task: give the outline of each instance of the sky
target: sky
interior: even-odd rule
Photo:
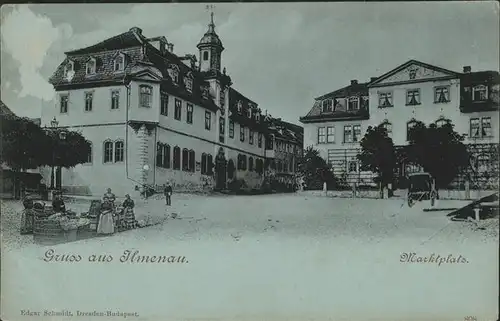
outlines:
[[[491,2],[322,3],[216,3],[214,9],[216,30],[223,43],[222,65],[233,80],[233,87],[257,103],[261,109],[276,117],[299,124],[299,117],[306,115],[313,104],[314,98],[347,85],[354,79],[362,82],[383,74],[412,59],[460,72],[464,66],[471,66],[473,70],[499,70],[499,4]],[[136,26],[141,28],[145,37],[164,36],[174,44],[174,52],[179,55],[198,52],[196,45],[206,31],[210,16],[205,3],[179,4],[42,4],[2,5],[1,10],[1,99],[19,116],[40,117],[42,109],[55,106],[55,92],[48,79],[65,57],[64,51],[89,46]]]

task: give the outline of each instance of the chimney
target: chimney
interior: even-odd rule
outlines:
[[[168,51],[171,53],[173,53],[174,47],[175,46],[171,43],[168,43],[167,46]]]
[[[128,30],[139,35],[142,35],[142,29],[141,29],[137,27],[133,27]]]
[[[370,77],[370,82],[374,82],[378,77]]]
[[[357,80],[351,80],[351,85],[355,85],[359,83],[358,82]]]
[[[463,73],[470,73],[471,71],[471,66],[464,66],[463,69]]]

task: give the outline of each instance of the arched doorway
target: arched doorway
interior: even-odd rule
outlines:
[[[227,163],[225,157],[223,148],[221,147],[219,150],[217,155],[215,159],[215,189],[218,190],[222,190],[226,188]]]

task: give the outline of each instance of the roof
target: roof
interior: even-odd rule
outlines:
[[[3,103],[4,102],[0,100],[0,115],[4,115],[15,116],[15,114]]]
[[[142,30],[137,27],[133,27],[128,31],[118,35],[112,37],[98,43],[94,45],[87,47],[66,52],[64,54],[71,55],[75,55],[92,53],[105,51],[109,51],[127,48],[137,46],[141,46],[145,40],[139,36],[142,34]]]
[[[341,98],[345,98],[353,96],[362,97],[368,97],[368,86],[369,82],[362,83],[358,83],[352,80],[350,85],[344,87],[323,95],[316,98],[312,108],[310,110],[306,116],[300,118],[300,122],[323,121],[336,121],[348,119],[352,120],[357,119],[367,119],[368,115],[368,106],[364,109],[360,108],[360,110],[354,111],[334,110],[333,112],[323,113],[322,108],[322,101],[329,99]]]
[[[496,84],[500,83],[500,73],[497,71],[479,71],[475,72],[463,73],[461,76],[461,81],[468,84],[473,83],[489,82],[496,83]]]
[[[368,95],[368,86],[369,82],[365,82],[367,83],[352,83],[349,85],[331,92],[315,98],[315,100],[322,100],[333,97],[338,98],[351,96],[358,95]]]
[[[221,41],[215,31],[215,25],[213,19],[213,11],[211,14],[211,21],[209,25],[208,26],[208,30],[200,40],[197,46],[198,48],[213,45],[220,47],[222,50],[224,49]]]

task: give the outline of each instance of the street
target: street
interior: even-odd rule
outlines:
[[[497,272],[498,221],[493,229],[475,230],[467,223],[450,221],[443,212],[422,212],[418,207],[410,209],[399,200],[347,199],[313,196],[304,193],[260,196],[204,196],[174,193],[172,206],[167,210],[162,199],[137,202],[137,218],[153,221],[175,213],[179,216],[157,225],[104,237],[47,247],[31,244],[28,237],[22,241],[17,231],[7,231],[16,225],[9,201],[2,205],[2,241],[6,244],[2,258],[6,289],[13,289],[6,303],[10,311],[42,309],[48,307],[84,311],[112,309],[126,311],[132,307],[141,316],[149,318],[167,313],[174,319],[213,317],[233,319],[240,315],[254,315],[258,320],[267,316],[304,318],[336,316],[353,318],[382,317],[387,320],[387,302],[393,302],[390,314],[395,319],[422,311],[449,316],[451,310],[458,316],[469,315],[492,316],[498,289],[488,276]],[[140,263],[120,258],[136,251],[138,256],[177,258],[161,263]],[[59,255],[79,255],[83,259],[78,262],[45,261],[48,249]],[[107,297],[105,290],[113,287],[124,296]],[[461,206],[462,201],[443,201],[443,207]],[[112,257],[107,261],[89,261],[91,255]],[[67,204],[67,208],[86,207],[81,202]],[[439,255],[441,262],[422,261]],[[139,299],[145,293],[149,293],[148,300]],[[436,279],[444,286],[435,288]],[[17,241],[6,240],[16,235]],[[384,296],[377,294],[383,288]],[[361,310],[355,302],[363,305]]]

